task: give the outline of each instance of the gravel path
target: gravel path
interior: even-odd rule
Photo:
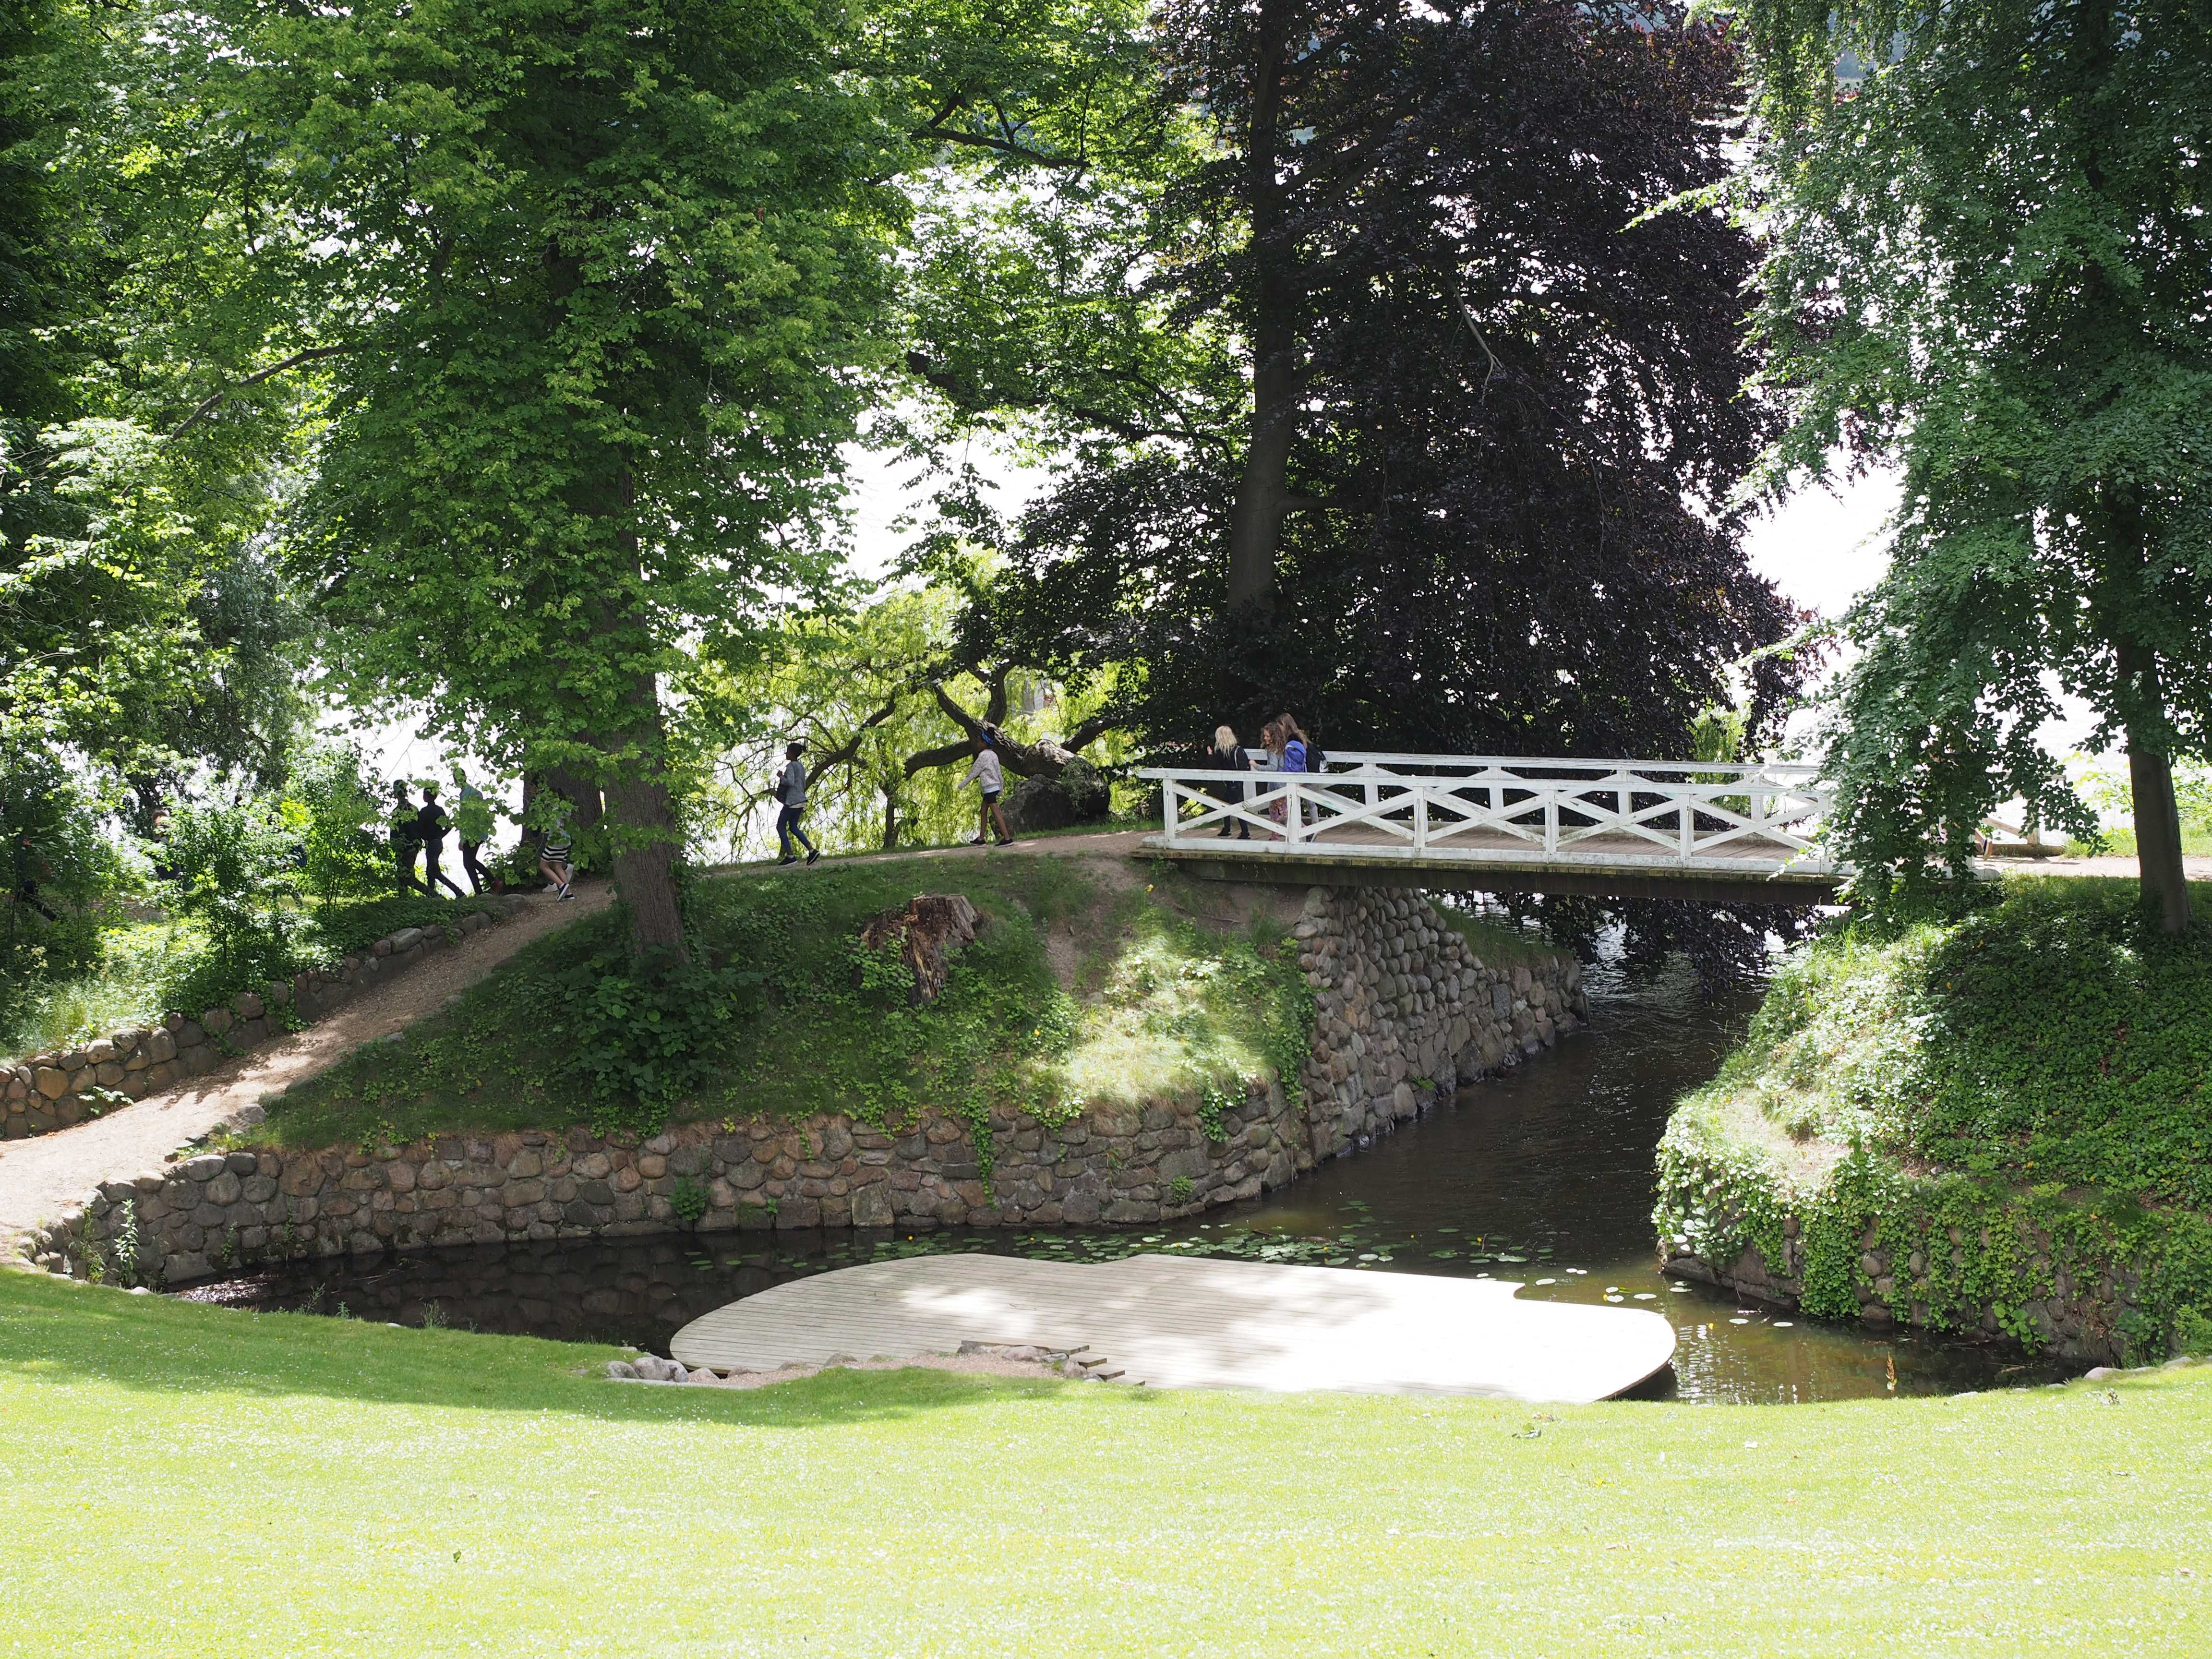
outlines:
[[[2093,876],[2134,880],[2140,878],[2140,866],[2136,857],[2108,855],[2091,857],[2057,856],[2037,860],[2002,858],[1994,861],[2006,874],[2038,875]],[[2191,855],[2184,858],[2185,876],[2191,881],[2212,880],[2212,857]]]
[[[159,1169],[166,1153],[220,1127],[240,1109],[320,1073],[364,1042],[399,1031],[439,1009],[530,943],[579,918],[606,908],[613,896],[609,883],[580,885],[574,900],[563,904],[545,897],[499,926],[473,934],[304,1030],[161,1094],[53,1133],[0,1146],[0,1262],[14,1262],[24,1232],[83,1201],[100,1182]]]

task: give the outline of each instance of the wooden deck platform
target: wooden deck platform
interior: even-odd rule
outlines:
[[[1646,1310],[1516,1299],[1516,1282],[1143,1255],[1099,1265],[1069,1264],[978,1255],[945,1255],[849,1267],[781,1285],[709,1312],[678,1332],[671,1352],[685,1365],[763,1370],[794,1364],[954,1352],[963,1340],[1081,1351],[1121,1382],[1164,1387],[1473,1395],[1540,1402],[1587,1402],[1618,1394],[1651,1376],[1670,1361],[1676,1337],[1668,1319]]]

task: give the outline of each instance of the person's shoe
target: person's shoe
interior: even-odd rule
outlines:
[[[805,860],[805,864],[810,866],[817,862],[821,855],[818,849],[811,849]]]
[[[787,866],[798,861],[796,855],[786,855],[780,858],[777,861],[778,866]]]
[[[574,896],[572,890],[565,884],[557,893],[556,902],[564,902],[573,899]]]
[[[988,844],[987,838],[981,835],[970,840],[967,844],[976,847],[985,846]]]
[[[1000,847],[1010,846],[1016,843],[1013,837],[1000,837],[994,844]]]

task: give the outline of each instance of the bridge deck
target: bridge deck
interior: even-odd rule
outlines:
[[[847,1268],[777,1286],[709,1312],[677,1333],[671,1352],[685,1365],[764,1370],[830,1360],[954,1352],[963,1340],[1084,1351],[1122,1382],[1170,1387],[1476,1395],[1535,1401],[1593,1401],[1632,1388],[1670,1361],[1676,1337],[1668,1320],[1650,1311],[1516,1299],[1515,1282],[1147,1255],[1103,1264],[1065,1264],[969,1254],[916,1258]]]

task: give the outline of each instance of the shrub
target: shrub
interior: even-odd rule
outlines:
[[[397,882],[384,825],[386,792],[373,776],[364,776],[359,755],[349,749],[324,748],[309,752],[288,784],[282,814],[287,830],[297,837],[301,879],[308,892],[323,900],[377,896],[392,892]]]
[[[199,924],[208,938],[210,970],[234,981],[286,977],[292,970],[292,939],[297,927],[297,836],[268,803],[250,799],[234,805],[180,805],[173,809],[163,856],[169,872],[164,895],[174,912]]]
[[[114,850],[97,832],[98,807],[81,784],[50,754],[18,751],[0,753],[0,1027],[12,1026],[26,1000],[34,997],[40,985],[81,973],[99,958],[101,902],[120,885],[124,872]]]
[[[665,951],[633,957],[618,940],[557,975],[566,1016],[568,1050],[560,1069],[580,1082],[592,1103],[593,1127],[601,1134],[617,1129],[657,1132],[678,1101],[705,1085],[727,1062],[730,1037],[753,1011],[761,975],[679,957]]]

